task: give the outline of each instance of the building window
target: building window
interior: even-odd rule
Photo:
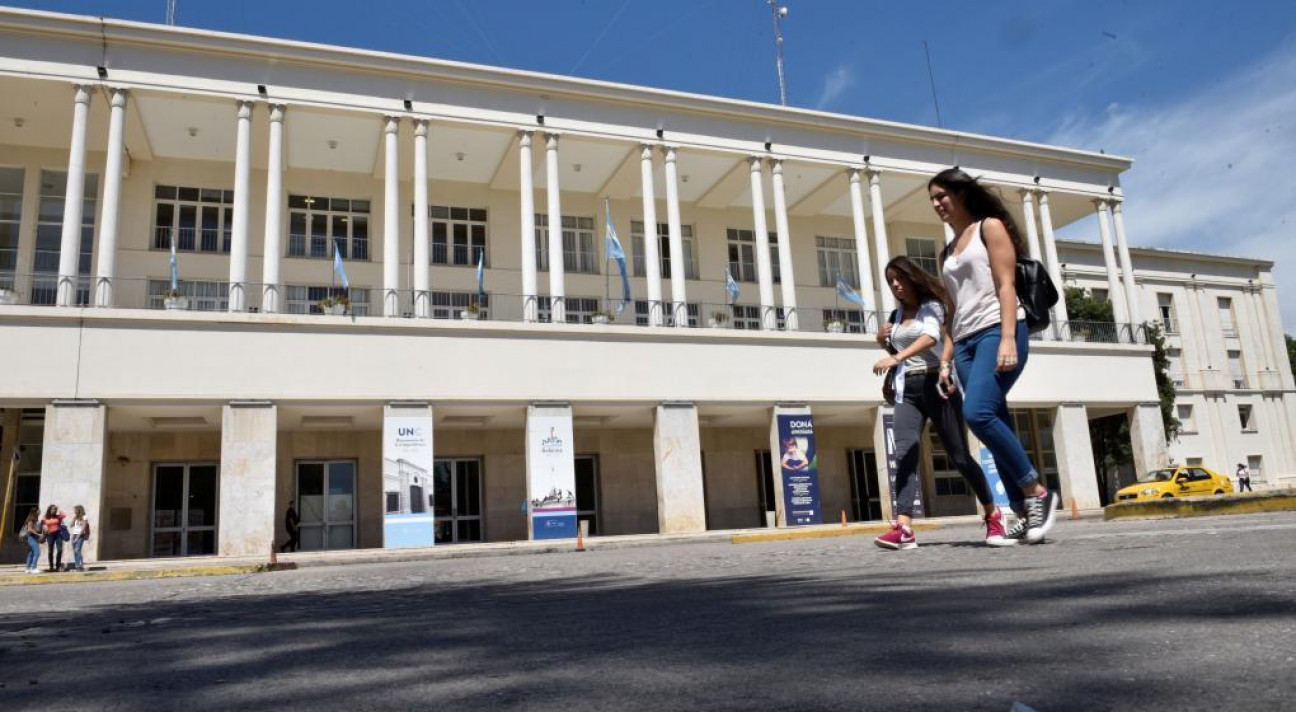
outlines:
[[[30,303],[36,305],[51,305],[56,304],[63,215],[67,176],[66,172],[42,170],[40,198]],[[86,306],[89,302],[90,277],[97,198],[97,174],[87,173],[85,177],[81,236],[77,270],[79,276],[75,304]]]
[[[1175,334],[1179,333],[1173,302],[1173,295],[1169,293],[1158,293],[1157,296],[1159,314],[1163,331],[1167,334]]]
[[[598,256],[595,244],[594,221],[592,217],[581,217],[564,215],[562,219],[563,226],[562,235],[563,242],[564,268],[565,272],[599,274]],[[537,213],[535,217],[535,226],[536,262],[538,271],[547,271],[549,266],[548,215]]]
[[[635,325],[644,326],[649,325],[649,305],[647,300],[636,300],[634,305],[635,309]],[[699,323],[700,307],[699,303],[686,303],[688,327],[697,327]],[[671,302],[664,302],[662,307],[665,312],[663,319],[663,323],[668,326],[674,326],[674,316],[671,312]]]
[[[173,238],[178,251],[225,253],[230,251],[233,214],[233,191],[229,190],[157,185],[155,189],[155,205],[152,249],[170,250]]]
[[[334,246],[344,259],[367,261],[369,257],[369,225],[370,201],[366,200],[290,195],[288,199],[289,215],[289,235],[288,256],[322,259],[332,259]]]
[[[13,495],[13,506],[9,514],[10,533],[15,533],[20,530],[30,509],[34,507],[39,509],[39,497],[44,428],[44,409],[24,409],[20,415],[17,443],[21,458],[14,466],[15,481]],[[10,463],[4,463],[7,469]]]
[[[1217,302],[1222,333],[1226,337],[1238,337],[1238,332],[1234,315],[1232,298],[1227,297],[1218,297]]]
[[[17,254],[21,221],[24,174],[23,168],[0,168],[0,288],[13,288],[17,264]]]
[[[933,275],[937,275],[937,241],[932,238],[906,238],[906,255],[926,271]]]
[[[646,276],[645,259],[645,251],[642,221],[631,221],[631,230],[633,257],[633,271],[635,276],[641,277]],[[698,279],[698,269],[694,247],[693,230],[692,225],[681,225],[681,233],[684,251],[685,279]],[[670,247],[668,223],[657,223],[657,230],[661,278],[669,278],[673,275],[671,269],[672,259]]]
[[[228,307],[228,282],[177,280],[177,287],[189,301],[188,309],[196,311],[226,311]],[[163,309],[165,294],[170,288],[170,282],[166,280],[148,280],[148,309]]]
[[[1247,466],[1250,476],[1253,481],[1263,479],[1262,468],[1263,461],[1261,455],[1251,455],[1247,457]]]
[[[369,289],[353,287],[349,289],[338,287],[318,285],[288,285],[285,290],[288,314],[323,314],[319,302],[327,297],[347,296],[350,301],[350,313],[356,316],[367,316],[369,312]]]
[[[1193,419],[1193,406],[1190,404],[1180,404],[1176,406],[1176,417],[1181,423],[1181,432],[1188,433],[1196,433],[1195,423]]]
[[[1230,376],[1232,380],[1233,388],[1242,389],[1247,387],[1247,380],[1244,373],[1242,359],[1240,350],[1229,350],[1227,351]]]
[[[1090,288],[1090,293],[1093,299],[1102,302],[1109,302],[1109,292],[1107,288]]]
[[[489,319],[489,294],[479,295],[475,292],[459,292],[431,291],[432,318],[445,319],[458,318],[459,314],[471,304],[478,304],[480,310],[479,319]]]
[[[1252,405],[1246,404],[1238,404],[1238,411],[1239,419],[1242,432],[1256,432],[1257,430],[1253,415],[1253,409]]]
[[[569,296],[564,298],[565,310],[565,323],[590,324],[593,316],[599,309],[599,299],[587,297],[575,297]],[[551,298],[547,296],[538,296],[537,301],[540,322],[552,322]]]
[[[854,239],[816,236],[815,240],[817,251],[820,285],[827,287],[834,287],[839,277],[853,288],[859,289],[859,280],[857,256]]]
[[[1186,457],[1186,466],[1192,466],[1199,467],[1203,465],[1203,458],[1199,457]]]
[[[863,311],[856,309],[824,309],[822,318],[826,330],[828,322],[837,321],[843,324],[845,333],[866,333],[866,326]]]
[[[1186,382],[1182,367],[1182,353],[1180,349],[1174,348],[1167,348],[1166,353],[1168,364],[1169,375],[1175,387],[1184,387]]]
[[[758,281],[756,266],[756,247],[753,230],[734,228],[727,228],[728,263],[730,273],[736,281],[753,282]],[[777,253],[777,233],[769,233],[771,271],[774,283],[780,283],[780,266]]]
[[[733,323],[732,328],[744,330],[761,330],[761,307],[757,305],[730,305],[730,311]],[[775,307],[775,316],[776,328],[782,330],[785,326],[785,317],[782,307]]]
[[[475,266],[480,255],[485,254],[486,263],[489,267],[489,255],[486,251],[487,245],[487,210],[482,208],[451,207],[445,206],[429,206],[431,251],[431,265]]]

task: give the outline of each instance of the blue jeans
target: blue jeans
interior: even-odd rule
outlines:
[[[49,566],[50,570],[57,570],[62,567],[63,551],[63,541],[57,532],[51,535],[47,535],[47,539]]]
[[[1000,324],[980,331],[955,343],[955,367],[964,391],[963,411],[965,420],[972,431],[992,453],[1006,491],[1014,510],[1020,510],[1025,497],[1023,491],[1033,486],[1040,479],[1016,433],[1007,403],[1007,395],[1024,369],[1028,358],[1029,334],[1024,321],[1019,321],[1016,333],[1018,364],[1013,371],[1000,373],[995,370],[1002,331]]]
[[[75,568],[79,570],[83,568],[82,548],[85,540],[81,538],[76,538],[71,541],[73,552],[73,564]]]
[[[40,561],[41,547],[38,538],[33,536],[26,536],[24,537],[30,549],[27,555],[26,569],[37,569]]]

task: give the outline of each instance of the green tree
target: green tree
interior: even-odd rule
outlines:
[[[1114,323],[1113,307],[1110,301],[1094,298],[1089,290],[1076,287],[1065,287],[1065,300],[1068,318],[1076,321]]]
[[[1294,375],[1296,373],[1296,338],[1294,338],[1290,335],[1285,335],[1289,361],[1289,366]]]

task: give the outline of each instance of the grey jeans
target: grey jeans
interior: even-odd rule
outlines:
[[[938,374],[934,372],[906,374],[903,398],[896,406],[893,421],[897,460],[896,487],[897,514],[912,516],[915,495],[919,486],[918,470],[921,435],[926,421],[930,419],[950,461],[968,483],[980,503],[988,510],[994,505],[982,468],[969,454],[969,447],[963,420],[961,399],[957,391],[948,399],[942,398],[937,390]]]

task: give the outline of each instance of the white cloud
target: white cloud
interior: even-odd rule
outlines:
[[[824,77],[822,90],[815,107],[821,110],[825,109],[843,95],[844,92],[854,84],[854,75],[849,67],[841,64]]]
[[[1102,116],[1070,116],[1047,142],[1106,151],[1135,158],[1135,165],[1121,180],[1127,198],[1125,212],[1131,243],[1272,259],[1286,331],[1296,332],[1296,195],[1296,42],[1289,42],[1260,61],[1221,82],[1160,106],[1109,105]],[[1074,231],[1077,226],[1067,232],[1078,237],[1094,238]]]

